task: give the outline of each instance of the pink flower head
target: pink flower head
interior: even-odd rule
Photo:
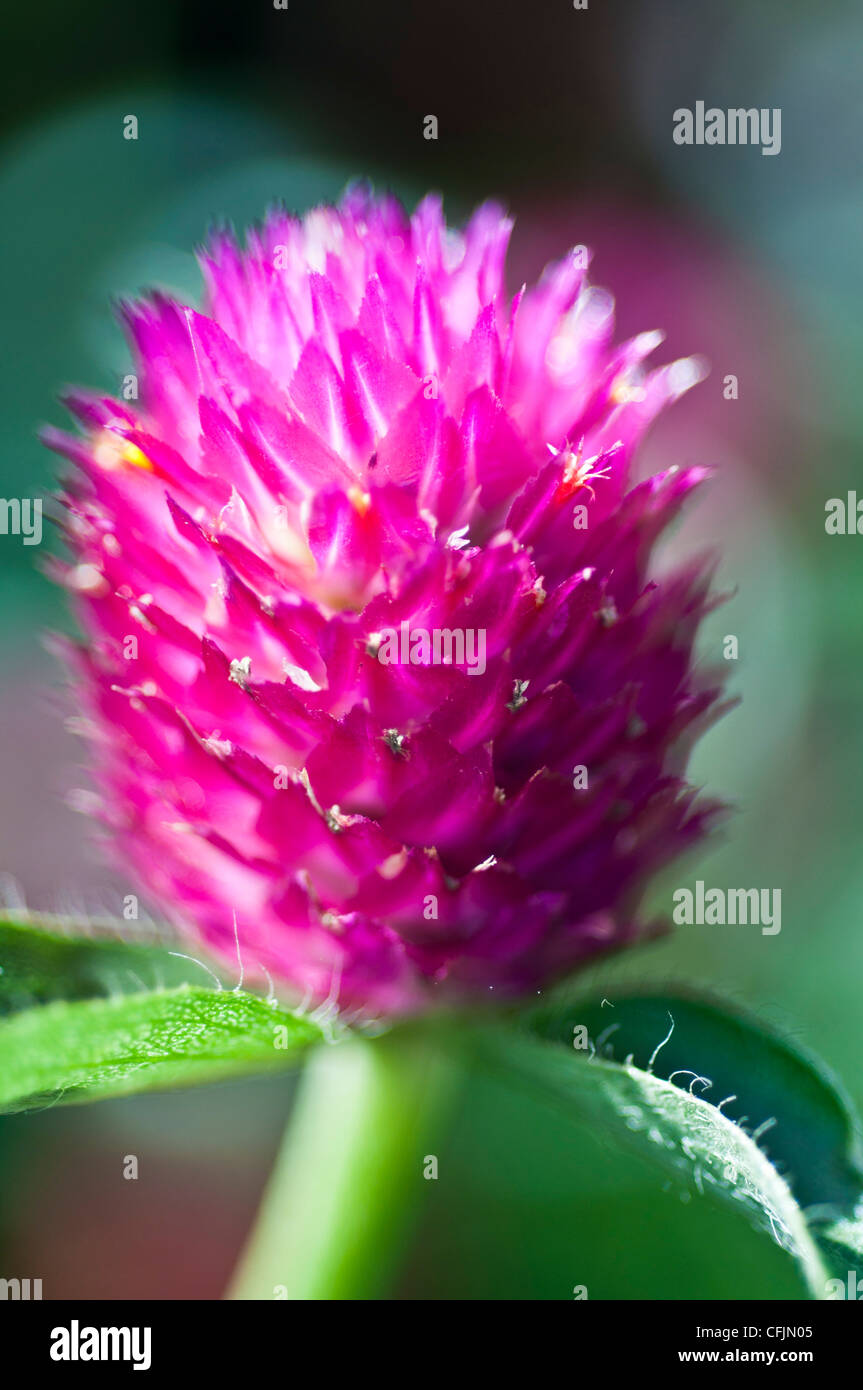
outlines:
[[[353,187],[338,207],[317,208],[301,220],[276,210],[242,247],[225,231],[200,255],[207,295],[203,313],[158,294],[122,309],[136,356],[140,399],[129,403],[75,392],[67,403],[84,424],[84,437],[49,432],[48,441],[78,466],[64,502],[73,564],[64,570],[87,639],[74,653],[104,808],[120,858],[159,909],[227,960],[240,948],[247,976],[265,971],[297,994],[370,1013],[405,1013],[480,992],[488,999],[535,989],[640,933],[635,908],[647,874],[702,836],[715,807],[698,803],[681,777],[683,753],[717,697],[692,679],[692,640],[709,598],[701,563],[653,583],[646,576],[653,543],[704,472],[672,469],[631,487],[632,451],[655,414],[699,376],[691,360],[647,371],[657,333],[614,346],[611,299],[587,283],[583,247],[548,269],[537,286],[508,299],[502,276],[511,223],[496,204],[480,206],[462,234],[446,228],[438,199],[426,198],[410,218],[394,198]]]

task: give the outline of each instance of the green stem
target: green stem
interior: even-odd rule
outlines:
[[[378,1038],[356,1038],[317,1050],[306,1067],[288,1131],[264,1197],[258,1218],[228,1294],[233,1299],[365,1299],[379,1297],[389,1284],[406,1235],[412,1210],[423,1194],[425,1157],[440,1154],[447,1098],[451,1095],[455,1069],[437,1030],[413,1025]]]

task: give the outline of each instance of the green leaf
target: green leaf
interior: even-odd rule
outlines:
[[[686,990],[644,993],[541,1007],[526,1015],[524,1022],[532,1034],[565,1046],[573,1057],[574,1029],[586,1029],[597,1061],[609,1064],[614,1057],[629,1071],[645,1074],[705,1103],[748,1140],[782,1179],[828,1272],[847,1278],[850,1271],[863,1275],[863,1156],[859,1123],[836,1078],[806,1050],[741,1010]],[[812,1292],[825,1297],[824,1279]]]
[[[158,1089],[190,1086],[285,1068],[307,1047],[323,1038],[322,1028],[310,1018],[271,1007],[266,1001],[248,993],[185,987],[68,1003],[56,1002],[18,1012],[0,1022],[0,1110],[16,1111],[58,1103],[76,1103]]]
[[[721,1103],[724,1114],[746,1129],[786,1178],[800,1207],[834,1207],[837,1214],[854,1206],[863,1190],[863,1157],[858,1120],[837,1079],[817,1058],[755,1017],[722,1001],[682,989],[611,996],[611,1000],[590,1000],[533,1010],[525,1021],[531,1032],[573,1048],[573,1026],[584,1025],[601,1056],[634,1064],[695,1093],[715,1105]]]
[[[484,1033],[480,1047],[488,1062],[534,1088],[538,1086],[608,1142],[630,1146],[659,1171],[673,1175],[702,1194],[708,1193],[747,1212],[750,1219],[798,1261],[813,1297],[824,1299],[829,1271],[788,1184],[750,1136],[719,1109],[683,1088],[630,1064],[620,1064],[595,1056],[590,1059],[556,1043],[519,1035]]]
[[[210,967],[193,959],[176,954],[160,943],[144,944],[123,939],[117,926],[88,927],[88,935],[68,933],[59,918],[41,917],[28,921],[0,919],[0,1016],[61,999],[69,1001],[149,989],[174,987],[184,983],[205,984]]]

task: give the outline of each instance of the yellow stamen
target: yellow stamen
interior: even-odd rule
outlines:
[[[95,442],[93,452],[96,462],[108,471],[117,469],[124,465],[128,465],[148,471],[154,471],[154,466],[148,456],[136,445],[108,429],[102,431]]]
[[[347,495],[354,507],[360,515],[365,515],[371,504],[371,496],[356,485],[352,485],[347,491]]]

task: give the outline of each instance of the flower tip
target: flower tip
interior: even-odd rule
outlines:
[[[673,361],[667,369],[667,379],[670,395],[676,399],[706,378],[710,370],[710,366],[706,358],[693,355]]]

